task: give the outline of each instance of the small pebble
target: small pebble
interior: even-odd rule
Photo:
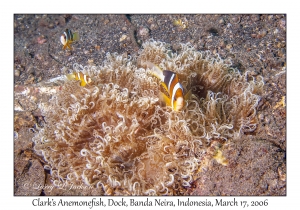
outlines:
[[[81,18],[77,15],[72,15],[72,19],[77,20],[79,20]]]
[[[98,50],[100,50],[101,47],[99,45],[95,45],[95,49]]]
[[[253,71],[251,71],[250,74],[252,76],[256,76],[257,74],[257,72]]]
[[[270,123],[270,119],[267,115],[265,118],[265,121],[268,125]]]
[[[148,36],[149,34],[149,29],[146,27],[140,27],[139,31],[138,32],[140,36]]]
[[[153,30],[155,30],[157,27],[157,25],[153,23],[150,25],[150,29]]]
[[[231,44],[227,44],[226,47],[228,49],[230,49],[234,46]]]
[[[42,79],[41,75],[40,78],[39,76],[36,80],[36,82],[40,82]]]
[[[277,48],[281,48],[285,47],[285,43],[281,42],[279,42],[276,44]]]
[[[120,42],[124,41],[127,37],[127,35],[123,34],[119,40],[119,42]]]
[[[34,78],[33,74],[30,74],[27,79],[24,83],[25,85],[32,84],[34,80]]]
[[[52,23],[50,23],[49,26],[49,28],[54,28],[54,24]]]
[[[286,23],[285,19],[281,19],[279,22],[279,26],[283,29],[285,29]]]
[[[122,55],[123,58],[127,58],[128,57],[128,53],[126,52],[125,51]]]
[[[43,57],[40,53],[36,53],[38,54],[35,54],[35,58],[39,60],[42,60],[43,58]]]
[[[147,22],[150,24],[152,24],[154,20],[153,17],[150,17]]]
[[[176,52],[176,50],[180,50],[181,49],[181,45],[178,43],[174,43],[173,45],[172,43],[172,47]]]
[[[256,21],[260,20],[260,16],[258,15],[251,15],[251,19],[252,21]]]
[[[40,35],[37,39],[38,44],[42,44],[46,42],[47,42],[47,38],[46,40],[43,35],[41,37]]]
[[[281,181],[286,181],[286,175],[283,170],[283,168],[282,170],[279,166],[278,168],[278,171],[279,177]]]
[[[15,70],[14,75],[17,77],[21,76],[20,75],[20,70],[16,69]]]
[[[273,15],[269,15],[268,18],[270,20],[274,19],[273,18]]]
[[[263,38],[267,33],[268,32],[264,29],[263,29],[258,33],[257,38]]]
[[[18,139],[18,132],[16,131],[14,131],[14,138],[17,139]]]
[[[226,46],[225,41],[222,40],[220,43],[220,47],[224,48]]]
[[[283,48],[279,50],[278,53],[279,58],[280,57],[284,57],[285,53],[285,49]]]
[[[234,24],[236,24],[240,22],[240,17],[236,16],[234,16],[231,18],[231,22]]]
[[[26,73],[30,73],[34,72],[34,68],[33,65],[29,65],[26,70],[28,72]]]
[[[65,51],[65,56],[70,56],[71,55],[71,51]]]
[[[263,115],[262,113],[258,115],[258,118],[261,120],[265,119],[264,118],[264,113]]]
[[[109,20],[107,19],[105,19],[104,22],[105,25],[109,23]]]

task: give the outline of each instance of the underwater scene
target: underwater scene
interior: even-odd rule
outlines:
[[[276,14],[219,15],[215,14],[117,14],[69,15],[14,14],[14,195],[58,195],[161,196],[165,195],[174,196],[192,195],[205,196],[233,196],[286,195],[286,15]]]

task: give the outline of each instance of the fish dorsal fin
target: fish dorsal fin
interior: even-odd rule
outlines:
[[[151,72],[152,76],[153,75],[162,81],[164,81],[164,77],[163,72],[158,66],[148,61],[144,61],[146,62],[142,62],[142,65],[147,65],[147,68],[149,68]]]
[[[184,96],[185,101],[186,100],[189,100],[191,98],[192,94],[192,89],[190,89]]]

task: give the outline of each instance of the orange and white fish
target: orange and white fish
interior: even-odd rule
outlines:
[[[183,29],[187,28],[188,23],[186,20],[185,22],[180,19],[176,19],[178,20],[174,20],[173,23],[175,26],[179,26]]]
[[[90,77],[86,75],[81,72],[77,72],[70,74],[66,75],[66,77],[70,80],[74,80],[72,79],[79,80],[81,81],[80,86],[85,86],[87,84],[91,83],[91,81],[92,81]]]
[[[169,94],[169,97],[163,93],[161,91],[160,96],[167,105],[172,107],[173,110],[178,111],[182,110],[184,106],[186,96],[184,96],[184,90],[180,82],[179,81],[177,74],[171,71],[167,70],[162,70],[157,66],[154,64],[150,62],[146,61],[147,62],[142,62],[147,65],[148,68],[150,68],[152,74],[162,81],[162,85]]]
[[[78,32],[72,33],[73,32],[69,29],[66,29],[64,33],[61,36],[60,40],[63,45],[63,50],[64,50],[68,47],[71,51],[72,49],[70,45],[73,43],[71,42],[77,41],[79,40],[79,36]]]

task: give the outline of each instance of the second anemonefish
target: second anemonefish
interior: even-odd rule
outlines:
[[[64,51],[67,47],[71,50],[72,50],[71,46],[70,46],[72,42],[77,41],[79,40],[79,36],[78,32],[72,33],[72,31],[70,29],[66,29],[64,33],[62,34],[60,39],[62,44],[63,44],[63,49]]]
[[[81,72],[77,72],[70,74],[66,75],[69,80],[71,80],[76,79],[74,80],[79,80],[81,81],[80,86],[85,86],[85,85],[90,83],[92,81],[90,77],[86,75]]]
[[[184,91],[182,86],[179,81],[177,74],[173,72],[168,70],[164,70],[162,71],[159,67],[152,63],[147,61],[143,63],[146,64],[148,68],[150,68],[153,75],[160,79],[162,83],[161,82],[162,85],[169,94],[169,97],[164,94],[165,93],[160,92],[160,97],[164,100],[167,105],[172,107],[173,110],[177,111],[181,111],[184,106],[184,101],[188,94],[190,94],[190,90],[184,97]]]
[[[175,26],[179,26],[183,29],[187,28],[187,22],[188,21],[184,22],[180,19],[176,20],[174,20],[173,23]]]

